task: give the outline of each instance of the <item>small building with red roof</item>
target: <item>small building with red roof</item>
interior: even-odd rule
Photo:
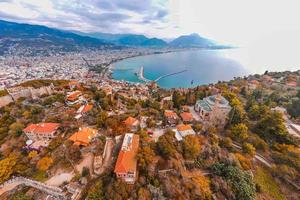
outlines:
[[[93,139],[97,136],[98,131],[95,129],[94,129],[87,127],[82,127],[84,128],[79,128],[79,131],[75,133],[70,137],[69,136],[69,140],[73,141],[75,145],[82,146],[88,146]]]
[[[136,119],[136,118],[129,116],[131,117],[129,117],[125,120],[123,121],[124,125],[132,131],[134,132],[138,130],[140,124],[139,120]]]
[[[187,112],[184,112],[180,114],[180,118],[181,117],[183,122],[192,122],[194,119],[193,115],[191,113]]]
[[[23,130],[23,131],[29,139],[30,140],[34,141],[41,140],[50,140],[57,136],[56,135],[57,131],[60,126],[60,124],[58,123],[40,123],[36,124],[31,124],[24,129]]]
[[[171,110],[165,110],[164,113],[164,115],[167,120],[169,124],[176,124],[179,119],[178,115],[173,111]]]
[[[114,172],[118,178],[119,178],[123,179],[126,183],[130,184],[134,184],[137,177],[137,160],[136,156],[138,152],[139,144],[139,135],[128,133],[124,135],[124,137],[120,152],[119,153],[115,167]]]

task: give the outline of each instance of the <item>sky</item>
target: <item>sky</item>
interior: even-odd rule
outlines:
[[[151,37],[170,38],[174,38],[180,35],[197,33],[201,35],[223,43],[241,46],[251,46],[262,42],[268,45],[274,45],[274,41],[278,42],[284,47],[289,48],[288,44],[295,43],[300,44],[299,36],[300,30],[300,14],[299,10],[300,4],[300,0],[0,0],[0,19],[18,22],[24,22],[34,24],[39,24],[66,30],[74,30],[86,32],[133,33],[144,34]]]

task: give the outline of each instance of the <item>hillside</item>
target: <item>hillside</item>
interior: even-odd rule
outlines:
[[[197,34],[190,34],[192,35],[187,35],[181,36],[175,39],[171,42],[169,44],[170,46],[175,47],[211,47],[216,46],[216,44],[210,40],[202,37]]]
[[[76,51],[85,48],[101,48],[108,43],[98,39],[79,35],[74,33],[62,31],[57,29],[51,28],[45,26],[24,24],[17,23],[0,20],[0,30],[1,28],[0,37],[0,54],[8,53],[6,52],[17,47],[19,50],[23,48],[25,49],[30,48],[34,52],[52,49],[58,51]]]

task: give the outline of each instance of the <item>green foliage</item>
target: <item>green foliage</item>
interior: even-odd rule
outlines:
[[[176,147],[174,143],[174,139],[175,133],[173,131],[169,130],[167,130],[167,132],[158,139],[157,146],[159,153],[166,158],[172,157],[175,156],[176,152]]]
[[[97,119],[97,127],[101,128],[105,127],[107,118],[108,118],[107,112],[103,111],[101,111],[98,116]]]
[[[88,192],[87,199],[88,200],[104,200],[105,198],[103,190],[103,184],[101,180],[100,180],[96,182],[96,184],[91,187]]]
[[[231,133],[233,138],[238,141],[243,141],[248,138],[248,127],[244,124],[242,123],[238,123],[240,124],[237,124],[231,127]]]
[[[255,157],[256,151],[255,147],[251,144],[247,143],[243,143],[242,148],[242,149],[244,153],[249,155],[253,157],[254,155]]]
[[[255,104],[250,107],[248,115],[250,119],[255,120],[257,120],[270,113],[270,108],[265,105],[261,104]]]
[[[15,136],[19,137],[22,133],[23,128],[25,127],[23,123],[19,121],[18,121],[14,123],[9,126],[9,133]]]
[[[295,168],[300,174],[300,153],[298,149],[295,146],[282,144],[276,144],[275,147],[276,151],[274,152],[272,156],[276,164],[284,164],[286,165]]]
[[[181,106],[184,105],[185,101],[185,96],[180,93],[181,92],[175,91],[173,94],[173,99],[172,97],[173,103],[175,108],[180,109]]]
[[[255,129],[254,129],[256,133],[267,142],[271,144],[276,143],[274,142],[281,143],[289,143],[287,144],[293,143],[293,142],[288,134],[284,123],[284,119],[282,117],[281,113],[276,112],[272,112],[268,114],[256,124]]]
[[[215,163],[215,164],[211,166],[211,168],[214,174],[221,177],[228,182],[231,186],[235,195],[235,199],[240,200],[240,199],[245,200],[253,200],[255,197],[255,190],[256,190],[254,181],[252,176],[247,172],[242,171],[242,170],[235,166],[223,163]]]
[[[284,200],[286,199],[280,190],[280,189],[273,177],[270,175],[268,171],[260,167],[256,170],[254,178],[257,185],[258,184],[261,191],[268,194],[269,195],[274,199],[277,200]]]
[[[32,200],[34,199],[28,196],[22,191],[19,191],[15,193],[10,197],[10,200]]]
[[[288,114],[292,116],[294,118],[299,118],[300,116],[300,98],[297,100],[293,100],[291,104],[288,105],[287,110]]]
[[[182,142],[183,147],[184,157],[187,159],[192,159],[196,158],[199,154],[201,150],[201,146],[198,137],[194,135],[189,135],[185,137],[183,143]]]
[[[81,175],[83,176],[81,177],[85,177],[89,176],[90,172],[88,167],[83,167]]]

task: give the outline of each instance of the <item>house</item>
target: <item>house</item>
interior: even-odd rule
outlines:
[[[82,93],[81,92],[77,90],[77,91],[72,92],[67,95],[66,100],[67,105],[72,106],[70,105],[75,105],[83,101],[84,100],[82,96]]]
[[[117,177],[123,179],[126,183],[130,184],[134,184],[135,181],[137,177],[137,160],[136,156],[138,152],[139,144],[139,136],[135,134],[127,133],[124,137],[120,152],[119,153],[115,167],[114,171]]]
[[[87,114],[93,107],[93,105],[89,104],[85,104],[87,105],[82,105],[77,111],[77,115],[74,117],[77,119],[81,118],[82,116]]]
[[[194,107],[195,111],[199,113],[201,119],[205,122],[210,125],[221,126],[225,126],[228,116],[231,110],[231,106],[230,106],[228,101],[222,96],[220,94],[207,97],[202,100],[198,100],[195,105]]]
[[[179,141],[181,141],[183,138],[184,137],[188,135],[193,135],[197,134],[195,132],[190,125],[181,124],[177,126],[176,125],[176,129],[174,129],[176,139]]]
[[[254,90],[259,87],[260,84],[259,81],[255,80],[250,80],[248,83],[248,87],[250,90]]]
[[[40,123],[36,124],[31,124],[24,129],[23,130],[24,134],[25,133],[29,140],[36,141],[42,140],[45,141],[50,140],[56,137],[57,129],[59,128],[60,124],[58,123]]]
[[[124,125],[132,131],[134,132],[138,130],[140,124],[139,120],[136,119],[132,117],[128,117],[124,122],[123,120]]]
[[[187,112],[182,112],[184,113],[180,113],[180,117],[181,117],[183,122],[192,122],[194,119],[193,115],[191,113]]]
[[[166,118],[168,123],[171,124],[176,124],[179,119],[178,115],[173,111],[171,110],[165,110],[164,113],[165,118]]]
[[[84,128],[79,128],[79,131],[75,133],[70,137],[69,136],[69,140],[73,141],[75,145],[82,146],[88,146],[93,139],[97,136],[97,132],[99,132],[95,129],[94,129],[87,127],[82,127]]]
[[[79,86],[80,86],[78,82],[79,81],[74,80],[72,81],[70,81],[68,85],[69,87],[69,89],[73,90],[74,89]]]

